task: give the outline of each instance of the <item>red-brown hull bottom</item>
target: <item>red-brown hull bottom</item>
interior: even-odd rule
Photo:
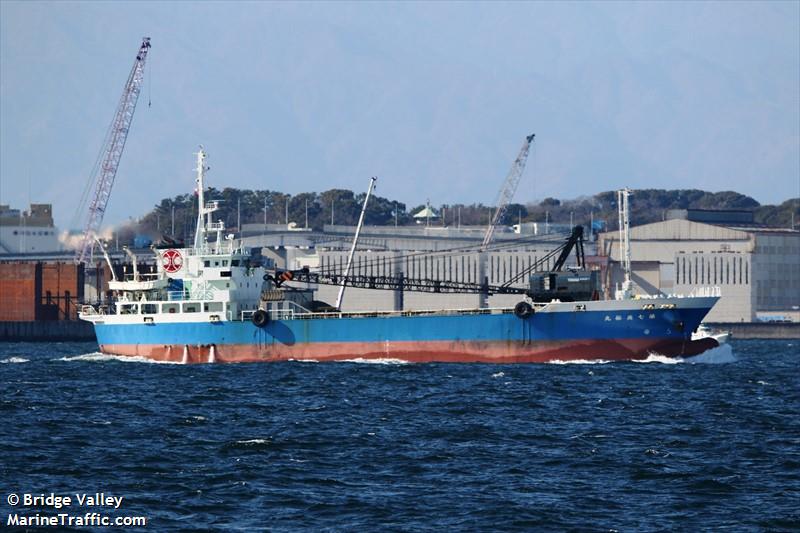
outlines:
[[[320,343],[283,346],[246,344],[230,345],[132,345],[126,344],[100,345],[101,352],[114,355],[142,357],[162,362],[189,363],[275,362],[293,360],[329,361],[390,359],[417,363],[438,362],[467,363],[540,363],[558,361],[601,360],[617,361],[624,360],[642,360],[654,353],[671,357],[696,355],[719,345],[712,337],[695,341],[682,340],[625,339],[619,340],[580,340],[527,343],[487,342],[452,342],[448,341],[371,343]]]

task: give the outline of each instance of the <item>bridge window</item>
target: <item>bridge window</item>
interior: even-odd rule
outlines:
[[[223,306],[222,302],[207,302],[209,303],[204,303],[204,311],[207,312],[220,312],[223,310]]]

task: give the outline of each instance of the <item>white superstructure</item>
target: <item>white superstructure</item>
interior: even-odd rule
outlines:
[[[138,272],[136,255],[126,249],[135,268],[125,279],[109,281],[109,287],[115,294],[115,302],[110,309],[99,309],[85,305],[80,317],[93,322],[114,323],[156,323],[241,320],[251,315],[257,309],[264,284],[265,268],[252,254],[230,235],[223,237],[225,226],[223,221],[213,221],[212,215],[218,208],[218,201],[206,202],[204,197],[205,162],[206,155],[202,148],[197,154],[196,178],[198,202],[197,229],[193,248],[156,249],[157,272],[152,274]],[[213,241],[208,241],[211,233],[217,235]]]

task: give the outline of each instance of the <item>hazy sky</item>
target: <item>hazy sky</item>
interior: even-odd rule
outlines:
[[[293,193],[341,188],[365,191],[369,176],[379,175],[377,194],[410,204],[493,202],[525,135],[536,132],[536,144],[515,200],[525,202],[550,196],[570,198],[622,187],[736,190],[768,204],[800,195],[800,2],[524,2],[282,3],[252,2],[19,2],[0,0],[0,202],[23,208],[30,201],[53,203],[58,226],[70,224],[117,104],[142,36],[151,36],[152,44],[144,86],[105,219],[111,224],[147,212],[159,199],[192,191],[194,154],[199,143],[210,153],[209,186],[267,189]]]

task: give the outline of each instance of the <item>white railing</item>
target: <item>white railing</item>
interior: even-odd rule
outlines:
[[[213,301],[211,300],[221,301],[221,299],[213,297],[215,292],[220,292],[222,291],[206,290],[200,289],[202,290],[187,291],[189,290],[179,291],[167,291],[167,302],[191,301]],[[153,300],[147,302],[163,302],[163,300]]]
[[[279,309],[269,311],[270,320],[279,320],[296,319],[300,320],[317,319],[364,318],[376,318],[430,316],[463,315],[496,314],[508,314],[514,312],[513,308],[500,307],[496,308],[469,308],[426,310],[386,311],[321,312],[312,312],[293,302],[285,302],[293,306],[288,309]],[[255,310],[240,311],[241,320],[251,320]],[[543,308],[549,304],[536,303],[531,305],[537,309]]]
[[[136,276],[132,273],[125,273],[123,281],[135,281],[139,282],[144,281],[158,281],[162,276],[158,273],[143,273],[139,272]]]
[[[701,286],[693,289],[689,294],[690,297],[721,297],[721,286]]]
[[[96,316],[105,315],[105,308],[101,307],[95,308],[94,306],[86,304],[86,305],[81,306],[80,313],[81,315],[90,316]]]

